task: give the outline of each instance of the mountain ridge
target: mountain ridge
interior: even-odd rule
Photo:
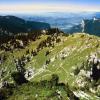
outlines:
[[[35,30],[37,30],[50,29],[50,25],[47,23],[42,22],[30,21],[25,21],[24,19],[13,16],[9,16],[11,15],[7,16],[0,16],[0,25],[1,33],[3,30],[3,32],[7,31],[6,33],[7,35],[7,32],[9,32],[13,34],[13,33],[17,34],[18,33],[24,33],[31,32]]]

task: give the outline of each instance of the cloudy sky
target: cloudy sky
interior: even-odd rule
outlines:
[[[58,11],[71,12],[71,11],[75,12],[73,11],[100,11],[100,0],[0,0],[0,12],[33,12],[48,11],[55,11],[53,12]]]

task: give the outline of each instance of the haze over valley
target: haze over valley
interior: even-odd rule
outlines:
[[[34,13],[33,11],[33,14],[19,15],[21,14],[15,16],[17,16],[25,19],[26,20],[34,21],[45,22],[50,24],[52,28],[56,28],[57,27],[63,31],[65,32],[69,32],[69,31],[73,26],[81,24],[82,19],[93,19],[95,17],[99,18],[100,17],[100,13],[98,12],[46,12]]]

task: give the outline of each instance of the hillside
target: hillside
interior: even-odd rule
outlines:
[[[88,81],[83,79],[82,73],[79,73],[83,70],[85,73],[86,69],[90,70],[90,65],[87,64],[87,61],[90,59],[89,56],[94,54],[100,58],[100,37],[95,36],[83,33],[75,33],[77,34],[70,35],[60,34],[46,35],[42,35],[38,37],[35,41],[28,39],[28,41],[27,46],[22,40],[18,39],[17,39],[13,41],[12,40],[7,43],[4,43],[0,50],[0,85],[1,89],[0,90],[0,94],[2,99],[15,100],[45,100],[75,100],[100,100],[100,87],[99,81],[100,79],[100,74],[96,75],[98,78],[95,83],[95,79],[93,77],[89,76],[90,80],[92,79],[94,81]],[[83,86],[79,85],[85,82],[90,85]],[[90,87],[92,82],[94,84],[94,87]],[[5,47],[12,48],[14,48],[9,50],[4,48],[7,48]],[[77,84],[77,80],[83,81]],[[77,77],[82,76],[82,79]],[[95,88],[95,92],[89,90],[94,90]],[[99,73],[100,69],[97,70]],[[6,95],[6,97],[2,96]]]
[[[42,22],[28,21],[25,20],[14,16],[0,16],[0,33],[2,34],[11,35],[19,33],[24,33],[31,32],[35,30],[50,29],[50,25],[47,23]]]

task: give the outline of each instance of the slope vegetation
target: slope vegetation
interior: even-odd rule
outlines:
[[[42,35],[38,37],[39,38],[34,41],[30,40],[27,45],[23,45],[23,41],[19,40],[15,40],[18,41],[15,43],[17,46],[11,50],[9,50],[5,52],[4,48],[0,50],[0,70],[1,70],[0,74],[1,84],[6,81],[9,83],[13,83],[14,82],[12,76],[11,78],[11,74],[18,71],[24,73],[25,77],[30,83],[26,83],[22,85],[17,87],[16,90],[14,88],[12,95],[11,95],[9,100],[13,100],[17,98],[17,100],[24,100],[25,98],[29,100],[33,100],[31,98],[38,100],[48,100],[46,99],[53,100],[70,100],[68,99],[74,100],[78,100],[79,99],[75,97],[79,97],[82,100],[98,100],[100,99],[98,95],[87,90],[82,89],[75,83],[78,76],[74,74],[74,69],[79,68],[87,61],[87,57],[92,53],[97,53],[98,57],[100,57],[100,38],[95,36],[81,33],[75,33],[77,34],[69,35],[55,34],[51,36],[52,35]],[[15,45],[14,44],[13,42],[11,45],[11,40],[7,43],[2,44],[8,46],[10,47]],[[49,83],[54,77],[54,82],[57,82],[54,84],[50,87],[51,83]],[[52,79],[52,75],[57,75],[56,78],[54,76]],[[71,99],[71,94],[73,98]],[[46,82],[43,81],[45,80]],[[77,96],[75,95],[78,94]]]

